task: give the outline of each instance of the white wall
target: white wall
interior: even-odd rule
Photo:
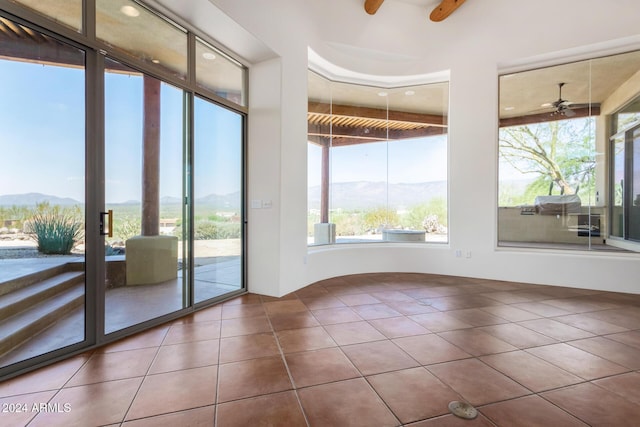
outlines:
[[[498,72],[510,71],[640,47],[640,36],[636,22],[640,12],[638,0],[603,1],[599,0],[487,0],[467,2],[443,23],[429,22],[428,15],[438,1],[426,0],[422,3],[387,0],[373,17],[364,12],[362,0],[193,0],[189,2],[162,0],[163,5],[188,20],[195,3],[219,9],[271,51],[273,55],[244,54],[251,63],[249,158],[249,199],[273,200],[273,208],[249,211],[249,290],[270,295],[282,295],[320,279],[345,274],[379,271],[410,271],[479,277],[640,293],[640,263],[637,255],[496,249]],[[330,62],[350,70],[373,75],[410,75],[450,71],[450,163],[449,168],[450,244],[438,246],[373,244],[306,249],[306,93],[307,45]],[[216,37],[215,23],[202,19],[198,27]],[[471,258],[454,258],[455,249],[471,250]],[[233,41],[226,42],[234,50]]]

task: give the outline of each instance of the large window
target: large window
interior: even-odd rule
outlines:
[[[378,241],[411,242],[447,242],[447,138],[448,82],[390,89],[329,81],[313,72],[309,72],[308,151],[308,244],[350,243]]]
[[[600,250],[613,250],[609,237],[615,234],[619,219],[610,218],[609,206],[618,206],[623,200],[614,186],[607,186],[608,170],[620,168],[621,157],[608,148],[607,134],[612,115],[639,93],[640,52],[622,54],[504,75],[500,76],[499,185],[498,240],[500,246],[514,246]],[[620,115],[619,122],[629,121],[628,115]],[[624,149],[614,141],[613,146]]]

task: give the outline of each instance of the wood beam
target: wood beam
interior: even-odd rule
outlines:
[[[439,22],[445,19],[450,15],[461,5],[466,1],[464,0],[442,0],[442,2],[432,11],[430,15],[430,19],[435,22]]]
[[[323,103],[310,101],[308,104],[308,112],[316,113],[331,114],[337,116],[343,116],[378,119],[394,121],[410,122],[425,125],[446,127],[447,125],[446,117],[440,115],[408,112],[356,106]]]
[[[530,124],[540,123],[570,119],[583,117],[596,116],[600,115],[600,104],[593,104],[589,107],[570,109],[575,114],[570,117],[560,114],[553,114],[548,112],[521,116],[516,117],[502,118],[499,121],[499,126],[501,127],[520,126]]]
[[[365,11],[370,15],[374,15],[377,11],[384,1],[385,0],[366,0],[364,6]]]

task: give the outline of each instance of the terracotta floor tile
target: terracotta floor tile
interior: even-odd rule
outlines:
[[[541,334],[514,323],[495,325],[478,328],[480,330],[496,337],[518,348],[526,348],[556,343],[557,341],[554,339]]]
[[[292,385],[284,363],[280,356],[270,357],[243,361],[220,365],[219,370],[218,403],[240,399],[292,389]]]
[[[144,348],[157,347],[162,344],[171,326],[160,326],[131,336],[110,344],[106,345],[95,350],[97,352],[111,352]]]
[[[238,296],[230,300],[226,301],[222,304],[223,306],[243,304],[258,304],[262,302],[261,295],[249,293],[244,295]]]
[[[386,403],[401,422],[406,423],[449,413],[448,405],[450,401],[461,400],[460,396],[424,368],[413,368],[371,376],[366,378],[378,394]]]
[[[370,304],[368,305],[363,305],[353,306],[352,309],[361,317],[366,320],[375,319],[387,318],[401,316],[402,314],[385,304]]]
[[[442,311],[484,307],[495,305],[499,305],[500,303],[492,299],[484,297],[480,295],[455,295],[446,297],[426,299],[420,299],[420,301],[430,304],[433,307]]]
[[[589,380],[626,372],[630,370],[607,360],[566,344],[562,343],[527,349],[526,351],[582,378]]]
[[[320,296],[322,297],[310,298],[303,298],[302,301],[306,307],[310,310],[338,307],[345,307],[346,305],[340,300],[334,296]]]
[[[269,316],[280,314],[289,314],[309,311],[305,305],[302,301],[296,299],[294,300],[287,300],[283,301],[267,302],[263,304],[264,309]]]
[[[514,398],[530,394],[531,392],[509,378],[476,359],[469,359],[428,366],[428,369],[447,385],[462,396],[464,400],[474,405],[481,405]]]
[[[222,306],[222,310],[221,319],[228,319],[246,317],[252,317],[263,316],[265,315],[265,311],[262,304],[237,304],[233,305],[226,305]]]
[[[217,421],[217,425],[221,427],[273,426],[290,427],[306,427],[307,425],[301,408],[297,398],[293,391],[286,391],[252,398],[223,403],[218,405]],[[213,424],[206,424],[210,426]]]
[[[565,316],[555,317],[553,320],[587,331],[597,335],[611,334],[625,331],[628,329],[604,321],[592,318],[585,314],[576,314]]]
[[[434,334],[428,335],[423,335],[393,339],[391,340],[422,365],[427,365],[472,357],[471,355],[440,337]]]
[[[543,360],[523,351],[515,351],[517,352],[504,353],[486,356],[479,358],[484,362],[532,391],[537,392],[549,390],[574,384],[585,381],[582,378],[565,371]]]
[[[289,329],[295,329],[318,326],[320,325],[314,316],[308,311],[300,312],[276,314],[270,315],[270,319],[273,330],[277,331]]]
[[[213,425],[215,418],[215,406],[211,405],[205,407],[176,412],[169,414],[154,416],[126,422],[122,424],[122,427],[174,427],[178,426],[201,427],[209,427]]]
[[[335,347],[337,345],[328,333],[321,327],[314,327],[310,328],[294,329],[279,331],[276,334],[283,352],[288,353],[312,350],[331,347]]]
[[[341,308],[333,308],[318,310],[313,310],[312,313],[319,323],[323,325],[327,325],[332,324],[353,322],[362,320],[363,319],[354,312],[354,311],[347,307],[343,307]]]
[[[525,303],[512,304],[513,307],[529,311],[537,315],[544,317],[549,317],[569,315],[574,313],[570,311],[564,310],[554,306],[546,304],[543,302],[529,302]]]
[[[162,346],[159,351],[149,370],[149,374],[153,374],[178,370],[215,365],[218,363],[220,345],[219,340],[215,340],[199,341],[172,345]]]
[[[457,310],[449,311],[448,314],[452,315],[460,320],[473,326],[484,326],[508,323],[505,319],[495,316],[487,312],[476,308],[469,309]]]
[[[149,368],[157,353],[158,348],[147,348],[109,353],[94,353],[87,362],[71,379],[64,387],[68,387],[120,379],[139,377],[146,375]]]
[[[372,326],[365,321],[357,322],[345,323],[323,326],[327,331],[338,344],[339,345],[346,345],[374,341],[383,340],[387,338],[379,332]]]
[[[479,408],[481,412],[499,426],[524,427],[588,427],[586,424],[556,406],[537,396],[529,396],[525,397],[489,405]]]
[[[592,383],[608,390],[636,404],[640,405],[640,372],[632,372],[630,373],[624,374],[593,381]]]
[[[428,420],[421,421],[415,422],[417,423],[406,424],[406,427],[495,427],[495,424],[488,420],[485,416],[480,413],[475,419],[469,420],[457,417],[453,415],[448,415],[432,418]],[[506,426],[510,427],[514,426]]]
[[[607,335],[606,338],[625,344],[632,347],[640,349],[640,331],[628,331],[630,332],[616,333],[618,334]]]
[[[469,328],[473,326],[456,318],[448,313],[436,312],[438,313],[430,313],[407,316],[412,320],[418,323],[433,332],[440,332],[458,329]]]
[[[173,323],[191,323],[206,322],[218,320],[221,320],[222,309],[222,305],[216,305],[196,312],[185,316],[174,321]]]
[[[545,393],[541,396],[590,425],[597,426],[634,427],[638,425],[637,417],[640,412],[640,406],[620,398],[616,394],[589,383],[585,383]]]
[[[376,292],[371,294],[371,296],[384,303],[389,303],[393,302],[397,303],[412,302],[416,300],[403,293],[398,290],[392,290],[394,291]]]
[[[168,345],[189,342],[208,340],[215,339],[220,337],[220,331],[221,321],[212,321],[208,322],[203,322],[184,324],[175,324],[171,326],[163,342],[163,345]]]
[[[225,337],[254,334],[266,332],[271,332],[271,324],[266,316],[259,316],[257,317],[226,319],[222,320],[221,325],[221,337]]]
[[[256,358],[272,356],[279,354],[279,350],[273,333],[258,334],[242,336],[222,338],[220,341],[220,363],[225,363]]]
[[[368,294],[359,293],[361,294],[354,294],[340,295],[338,298],[345,304],[349,306],[365,305],[370,304],[377,304],[381,302],[380,300]]]
[[[395,338],[407,336],[420,335],[431,333],[430,331],[412,320],[405,317],[396,317],[392,318],[378,319],[369,320],[368,323],[375,327],[379,331],[389,338]]]
[[[578,298],[567,298],[548,300],[543,301],[545,304],[554,306],[573,313],[580,313],[596,311],[605,309],[616,308],[615,304],[604,302],[591,301],[580,297]]]
[[[529,302],[531,300],[523,296],[521,296],[509,291],[499,291],[497,292],[491,292],[483,293],[482,296],[493,299],[500,302],[505,304],[509,304]]]
[[[448,341],[470,354],[476,356],[498,353],[517,350],[517,348],[489,334],[477,329],[466,329],[462,330],[443,332],[439,333],[438,335]]]
[[[555,339],[562,341],[593,337],[592,333],[574,327],[551,319],[538,319],[536,320],[532,320],[520,322],[518,324],[524,327]]]
[[[637,329],[640,322],[640,310],[636,309],[614,309],[585,313],[586,316],[607,322],[629,329]]]
[[[53,396],[57,393],[57,390],[43,392],[0,398],[0,419],[2,425],[11,426],[27,426],[30,420],[35,417],[38,413],[34,408],[39,408],[41,404],[45,404],[50,401]]]
[[[425,303],[418,301],[414,300],[413,302],[387,302],[387,304],[395,310],[405,315],[413,315],[438,312],[438,310]]]
[[[208,366],[204,367],[146,376],[126,416],[126,420],[136,419],[156,415],[195,408],[214,404],[216,400],[216,391],[218,366]]]
[[[368,427],[375,426],[379,427],[392,426],[397,426],[399,422],[369,385],[364,379],[352,379],[354,380],[343,381],[306,388],[298,391],[302,405],[311,426],[333,426]]]
[[[300,388],[325,383],[354,378],[361,376],[358,371],[340,349],[336,348],[325,349],[289,354],[285,356],[288,368],[291,373],[296,388]]]
[[[506,305],[502,305],[500,306],[482,307],[480,309],[494,315],[502,318],[509,321],[514,322],[522,321],[527,320],[538,319],[542,317],[540,316],[525,310]]]
[[[32,393],[49,390],[56,390],[62,388],[67,381],[85,364],[90,357],[92,353],[85,353],[49,366],[41,368],[36,370],[14,378],[0,382],[0,397]]]
[[[343,351],[364,376],[413,367],[419,366],[419,363],[402,350],[391,341],[376,341],[376,342],[357,344],[342,347]]]
[[[80,386],[61,390],[49,403],[58,404],[62,409],[66,403],[71,410],[66,412],[40,412],[29,425],[39,427],[66,427],[74,425],[84,425],[88,419],[94,425],[101,425],[118,423],[122,421],[144,378],[133,378]]]
[[[595,337],[582,340],[572,341],[567,344],[603,358],[625,367],[636,370],[640,369],[640,349],[628,346],[624,344],[602,337]]]

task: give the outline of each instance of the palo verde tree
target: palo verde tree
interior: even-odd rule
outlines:
[[[499,145],[500,157],[520,173],[535,176],[535,180],[528,186],[526,193],[528,200],[533,195],[539,195],[550,194],[554,187],[558,187],[560,194],[576,194],[579,188],[588,192],[593,184],[593,175],[595,168],[595,143],[592,122],[589,118],[553,121],[519,126],[500,128]]]

